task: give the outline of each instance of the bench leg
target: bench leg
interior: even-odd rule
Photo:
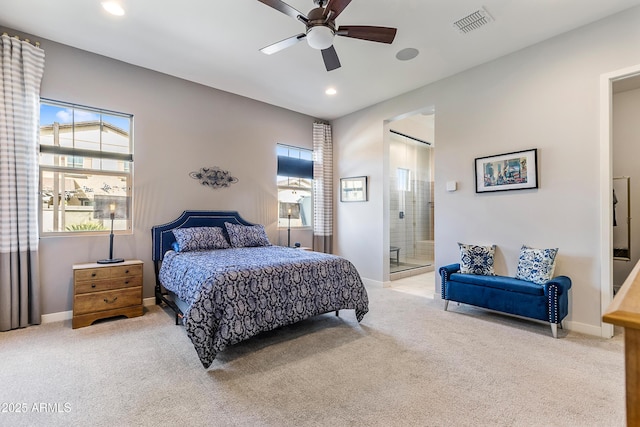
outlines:
[[[449,302],[449,300],[445,300],[444,309],[444,311],[447,311]]]
[[[556,338],[557,338],[557,326],[559,326],[555,323],[550,323],[553,337]]]

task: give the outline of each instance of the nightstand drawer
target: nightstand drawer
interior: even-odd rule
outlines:
[[[142,276],[142,264],[137,265],[129,265],[125,266],[111,267],[111,278],[120,277],[125,277]]]
[[[106,279],[111,277],[110,269],[104,268],[92,268],[94,269],[74,270],[74,278],[76,281],[95,280]]]
[[[101,311],[111,310],[131,306],[140,305],[142,294],[142,286],[136,288],[115,290],[76,295],[74,298],[74,315],[79,315]]]
[[[81,281],[76,282],[75,287],[75,293],[79,294],[125,288],[142,286],[142,276],[135,276],[133,277],[123,277],[105,280]]]

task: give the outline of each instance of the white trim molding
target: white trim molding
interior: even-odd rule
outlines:
[[[613,292],[613,263],[612,208],[612,180],[613,176],[612,145],[612,118],[613,82],[640,74],[640,64],[601,75],[600,80],[600,209],[600,219],[601,275],[600,279],[601,287],[601,317],[611,303]],[[613,325],[606,323],[601,320],[600,335],[606,338],[612,338],[614,329]]]
[[[51,323],[68,320],[71,320],[73,316],[73,311],[65,311],[61,312],[46,314],[41,315],[41,324]]]

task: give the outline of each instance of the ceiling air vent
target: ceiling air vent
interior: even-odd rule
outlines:
[[[460,33],[468,33],[481,27],[494,20],[484,8],[482,8],[454,22],[453,25]]]

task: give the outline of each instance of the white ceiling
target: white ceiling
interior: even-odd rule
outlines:
[[[343,66],[329,73],[325,70],[320,53],[303,42],[270,56],[259,52],[260,48],[304,31],[302,23],[255,0],[119,0],[127,13],[122,17],[109,16],[101,7],[100,0],[0,0],[0,25],[61,43],[320,118],[330,120],[382,101],[639,4],[638,0],[354,0],[336,20],[337,25],[367,25],[397,27],[398,33],[392,46],[337,36],[333,43]],[[477,10],[483,6],[495,20],[491,23],[467,34],[460,34],[453,27],[453,22]],[[421,52],[412,61],[400,61],[395,58],[396,52],[409,46]],[[288,4],[305,14],[314,7],[312,0],[287,0]],[[330,98],[324,92],[329,86],[336,87],[338,94]]]

